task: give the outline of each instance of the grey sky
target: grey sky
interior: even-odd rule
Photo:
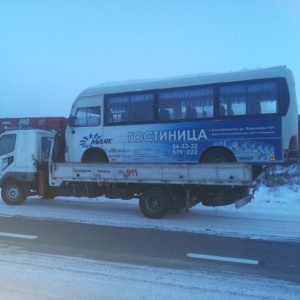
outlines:
[[[286,65],[294,72],[298,97],[300,93],[300,1],[292,0],[202,0],[150,0],[146,1],[130,0],[123,1],[103,0],[13,0],[0,0],[0,117],[68,116],[73,100],[85,88],[110,81],[135,80],[150,78],[160,78],[206,72],[220,72],[235,71],[245,68],[252,68]]]

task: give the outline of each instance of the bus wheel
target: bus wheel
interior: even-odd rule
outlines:
[[[139,206],[141,211],[146,217],[154,219],[159,219],[163,217],[170,211],[171,203],[171,198],[167,192],[163,189],[159,187],[153,187],[146,189],[146,191],[142,193],[142,194],[139,201]]]
[[[98,152],[92,152],[90,153],[85,153],[82,159],[82,162],[95,163],[104,163],[108,162],[107,156],[102,153]]]
[[[234,155],[229,150],[221,148],[213,148],[215,149],[208,150],[201,158],[201,163],[213,163],[232,162],[236,162],[236,159]]]
[[[27,195],[24,188],[21,183],[20,183],[16,181],[7,181],[3,186],[1,191],[1,195],[4,202],[9,205],[19,205],[23,203],[26,199]]]

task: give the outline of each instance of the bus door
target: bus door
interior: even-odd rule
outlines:
[[[103,132],[103,106],[100,97],[83,97],[78,99],[78,100],[73,107],[69,118],[68,125],[66,132],[66,146],[67,152],[65,157],[67,162],[76,162],[81,161],[83,156],[84,152],[90,148],[97,147],[101,148],[101,144]]]

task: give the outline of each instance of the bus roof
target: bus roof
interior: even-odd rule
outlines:
[[[194,75],[181,76],[162,79],[154,79],[138,81],[127,81],[108,83],[91,87],[81,92],[77,98],[93,96],[126,92],[134,92],[159,89],[182,87],[219,83],[233,82],[247,80],[251,80],[269,78],[273,78],[286,77],[290,84],[294,81],[292,72],[285,66],[277,66],[277,67],[250,69],[244,69],[236,72],[218,73],[205,73]]]

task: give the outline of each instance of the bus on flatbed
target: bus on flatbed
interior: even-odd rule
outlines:
[[[66,162],[174,163],[195,164],[200,163],[233,162],[247,163],[259,167],[263,165],[285,163],[297,157],[298,117],[294,78],[292,72],[286,67],[274,67],[263,69],[247,70],[218,74],[207,74],[139,82],[102,85],[86,89],[74,101],[66,131]]]

